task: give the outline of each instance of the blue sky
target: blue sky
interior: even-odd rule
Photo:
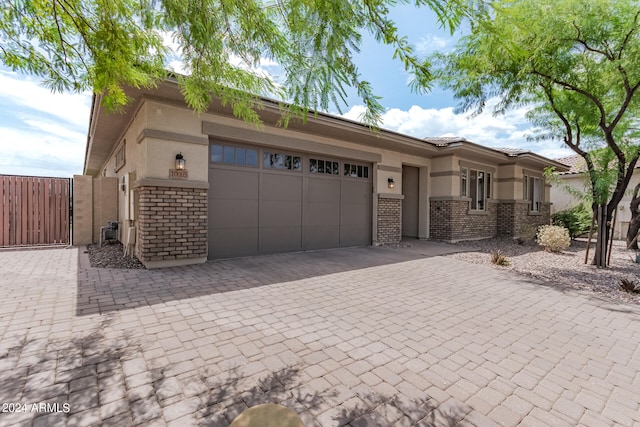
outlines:
[[[54,94],[40,84],[36,78],[14,73],[0,65],[0,174],[53,176],[66,177],[82,173],[91,98],[90,94]],[[455,114],[456,103],[451,94],[436,87],[426,95],[411,92],[407,85],[408,77],[400,62],[392,60],[393,49],[381,45],[371,38],[365,36],[361,51],[356,59],[363,78],[370,82],[386,110],[381,127],[418,137],[435,136],[459,136],[483,145],[529,149],[547,157],[556,158],[572,154],[559,141],[527,142],[526,135],[532,131],[525,117],[526,110],[514,110],[503,116],[493,117],[490,110],[471,120],[466,114]],[[457,37],[440,28],[431,12],[424,9],[417,11],[411,7],[395,8],[393,16],[401,33],[405,34],[418,52],[425,55],[435,50],[447,50],[453,47]],[[344,117],[357,120],[364,109],[355,95],[348,98],[349,105],[341,107]],[[330,113],[339,114],[334,108]]]

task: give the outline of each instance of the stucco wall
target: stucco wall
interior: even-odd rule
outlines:
[[[72,244],[76,246],[97,243],[100,238],[100,228],[107,225],[108,221],[117,220],[118,203],[117,196],[117,179],[113,177],[101,177],[81,176],[75,175],[73,182],[73,239]]]
[[[586,192],[589,188],[584,175],[580,174],[572,174],[570,175],[559,175],[560,183],[552,185],[550,193],[550,199],[553,204],[551,209],[552,213],[568,209],[579,204],[581,200],[571,193],[577,192],[582,193]],[[629,207],[635,186],[640,182],[640,170],[636,169],[625,194],[618,207],[616,222],[616,229],[614,232],[614,238],[619,239],[625,239],[631,217],[631,213]]]
[[[72,244],[76,246],[92,244],[93,242],[93,177],[82,175],[74,175],[73,180],[73,214],[72,237]]]

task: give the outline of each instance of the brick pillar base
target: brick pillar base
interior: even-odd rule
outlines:
[[[377,244],[396,244],[400,242],[402,237],[402,196],[389,197],[389,195],[378,195],[377,212]]]
[[[147,268],[183,265],[205,262],[207,257],[208,209],[208,202],[207,189],[197,188],[181,188],[145,185],[137,186],[139,209],[137,225],[137,236],[136,255]]]

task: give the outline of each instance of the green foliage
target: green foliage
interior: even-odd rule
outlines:
[[[569,231],[564,227],[553,225],[545,225],[538,228],[537,238],[536,238],[539,245],[543,246],[546,251],[560,253],[570,246],[571,239],[570,238]]]
[[[491,252],[491,260],[492,264],[500,266],[509,266],[510,262],[506,256],[499,250]]]
[[[568,229],[570,237],[573,239],[589,231],[592,221],[592,211],[583,204],[580,204],[572,208],[558,212],[552,215],[552,224]]]
[[[419,91],[428,90],[432,80],[429,62],[418,56],[390,17],[390,8],[399,3],[432,8],[442,24],[453,31],[465,14],[466,1],[422,0],[366,0],[355,2],[339,0],[318,1],[300,0],[201,0],[196,2],[179,0],[3,0],[0,15],[0,61],[11,69],[39,77],[54,91],[93,91],[102,96],[102,104],[111,110],[121,108],[128,101],[123,86],[152,87],[167,75],[165,70],[176,54],[169,49],[164,40],[172,39],[188,73],[177,78],[187,103],[197,111],[204,111],[214,96],[231,106],[235,115],[250,122],[260,123],[256,110],[259,96],[271,96],[292,103],[281,123],[286,124],[290,116],[305,118],[309,109],[326,110],[332,105],[338,108],[345,103],[347,87],[354,87],[366,107],[365,122],[374,125],[379,121],[383,109],[370,84],[362,79],[352,57],[360,48],[363,31],[372,34],[379,42],[394,47],[394,55],[412,78],[412,88]],[[277,64],[282,69],[282,76],[273,78],[260,70],[260,65],[266,61]]]
[[[482,111],[490,99],[497,97],[499,101],[494,112],[500,114],[511,108],[526,106],[530,108],[528,118],[541,131],[533,139],[556,139],[562,141],[585,160],[591,202],[606,207],[606,220],[610,218],[623,196],[638,161],[640,132],[637,119],[640,114],[640,66],[640,4],[635,0],[536,0],[497,0],[490,3],[486,13],[476,15],[469,35],[462,38],[453,52],[431,57],[436,66],[435,74],[445,87],[451,89],[460,101],[462,110]],[[606,255],[599,250],[608,246],[599,244],[595,258],[597,266],[606,266]]]

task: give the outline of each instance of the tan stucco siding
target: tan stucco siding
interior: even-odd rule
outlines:
[[[577,205],[580,203],[580,199],[571,193],[576,192],[584,193],[588,191],[589,186],[584,175],[580,174],[572,174],[570,175],[560,175],[561,182],[552,186],[550,190],[550,199],[552,203],[552,213],[568,209]],[[629,222],[631,218],[630,204],[635,186],[640,182],[640,171],[636,170],[630,182],[626,192],[618,207],[616,221],[616,229],[614,232],[614,237],[620,239],[624,239],[627,231]]]

